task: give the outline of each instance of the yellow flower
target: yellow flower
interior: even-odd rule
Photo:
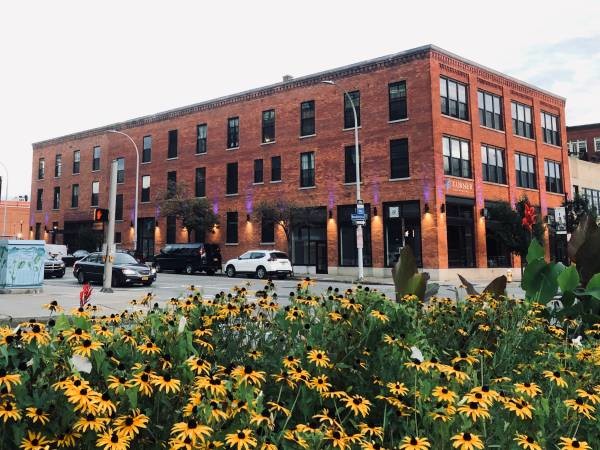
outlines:
[[[336,448],[343,450],[349,448],[349,437],[340,429],[328,429],[325,434],[324,438],[331,442],[331,446],[335,449]]]
[[[451,437],[453,447],[460,450],[467,450],[484,449],[484,445],[479,436],[475,434],[464,432],[465,433],[460,433]]]
[[[159,391],[163,391],[167,394],[171,392],[176,393],[182,388],[180,387],[181,383],[180,380],[173,378],[168,374],[166,374],[162,376],[154,376],[151,381],[152,385],[153,384],[159,387]]]
[[[521,397],[517,399],[512,399],[504,403],[504,407],[509,410],[514,412],[519,418],[524,420],[532,418],[532,411],[534,410],[533,406],[523,399]]]
[[[240,383],[242,382],[257,386],[265,381],[265,372],[259,371],[255,371],[252,367],[247,365],[243,366],[239,365],[230,374],[237,379]]]
[[[186,422],[181,422],[174,424],[171,430],[171,434],[182,440],[188,438],[193,442],[199,441],[204,442],[206,437],[210,436],[213,430],[209,427],[205,425],[199,424],[195,419],[191,419]]]
[[[44,450],[49,447],[52,441],[48,439],[40,433],[36,432],[28,431],[28,436],[22,439],[19,447],[25,450]]]
[[[431,445],[427,438],[423,437],[405,436],[402,441],[402,445],[400,445],[399,450],[426,450],[431,447]]]
[[[587,442],[583,441],[579,441],[573,437],[573,439],[566,437],[560,437],[560,450],[593,450],[591,446]]]
[[[386,314],[380,311],[376,310],[372,310],[370,313],[370,315],[383,323],[385,323],[389,322],[390,319],[389,318]]]
[[[517,433],[514,439],[520,447],[526,450],[543,450],[541,446],[535,441],[535,439],[530,436],[522,434]]]
[[[362,417],[366,417],[369,413],[371,402],[363,397],[359,395],[354,395],[352,396],[346,396],[345,403],[346,407],[352,411],[355,416],[361,415]]]
[[[143,395],[147,396],[151,396],[154,390],[151,384],[151,380],[150,375],[144,372],[139,372],[141,373],[136,374],[132,379],[128,381],[128,387],[137,387],[139,391]]]
[[[442,386],[438,386],[433,389],[432,394],[437,400],[451,403],[455,402],[458,398],[458,396],[455,392],[450,390],[446,387]]]
[[[456,409],[461,413],[467,416],[475,423],[479,418],[491,418],[490,414],[486,405],[482,403],[474,402],[469,402]]]
[[[114,424],[117,431],[121,434],[130,438],[132,438],[139,434],[140,430],[146,428],[148,423],[149,419],[146,415],[142,414],[139,409],[133,409],[131,413],[125,416],[121,416],[114,420]]]
[[[85,357],[91,357],[91,352],[102,348],[102,344],[97,341],[93,341],[89,339],[84,339],[86,340],[81,341],[79,345],[73,348],[73,353]]]
[[[44,324],[38,323],[32,323],[29,330],[23,330],[22,337],[23,341],[29,344],[34,341],[41,346],[47,345],[50,341],[50,336],[46,329]]]
[[[364,436],[376,437],[380,439],[383,439],[384,431],[383,427],[376,426],[371,424],[361,423],[359,425],[360,434]]]
[[[50,422],[50,418],[49,414],[43,411],[42,409],[34,407],[27,407],[26,410],[26,416],[31,419],[33,423],[40,422],[41,425],[45,425],[46,423]]]
[[[402,396],[406,395],[408,392],[408,388],[404,385],[406,384],[396,381],[398,382],[393,382],[387,383],[387,386],[391,393],[395,395]]]
[[[56,313],[61,312],[64,310],[58,303],[56,300],[53,300],[53,301],[47,304],[43,304],[42,307]]]
[[[325,375],[320,375],[315,377],[314,377],[310,380],[309,387],[316,390],[320,393],[328,392],[332,385],[328,382],[328,377]]]
[[[563,402],[569,408],[579,413],[584,415],[587,419],[593,419],[592,413],[596,410],[591,404],[586,403],[582,397],[578,397],[575,399],[568,399]]]
[[[209,374],[211,366],[209,362],[199,357],[193,356],[186,360],[187,365],[189,366],[192,371],[199,375],[203,373],[205,374]]]
[[[235,432],[226,435],[225,441],[229,446],[231,448],[236,448],[236,450],[249,450],[250,448],[254,448],[257,444],[257,440],[253,436],[252,430],[248,429],[242,429]]]
[[[105,428],[110,419],[97,417],[93,414],[88,414],[88,415],[77,420],[73,426],[74,430],[82,433],[88,430],[88,429],[97,432],[102,432]]]
[[[161,349],[153,342],[149,341],[144,344],[140,345],[137,346],[138,349],[142,354],[147,355],[157,354],[161,353]]]
[[[10,419],[18,421],[22,418],[21,413],[18,408],[16,403],[11,401],[6,401],[4,402],[0,402],[0,418],[6,423]]]
[[[325,352],[321,350],[313,349],[307,355],[308,360],[314,364],[319,367],[328,367],[330,362],[328,357]]]
[[[13,385],[17,385],[21,384],[21,378],[20,374],[8,374],[5,368],[0,368],[0,387],[4,385],[6,388],[8,393],[10,393]]]
[[[542,392],[541,388],[535,383],[524,382],[526,383],[515,383],[515,392],[519,393],[523,393],[527,395],[532,398],[535,397]]]
[[[119,433],[118,431],[111,428],[109,428],[103,433],[99,434],[96,443],[96,447],[102,447],[106,450],[127,450],[129,446],[130,437]]]
[[[543,371],[543,375],[547,378],[554,382],[559,387],[564,387],[564,388],[568,387],[568,385],[566,381],[562,377],[560,372],[558,371],[553,371],[545,370],[547,371]]]

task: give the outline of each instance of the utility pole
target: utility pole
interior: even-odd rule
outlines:
[[[109,196],[109,216],[108,229],[106,239],[106,245],[104,269],[103,282],[103,286],[100,292],[113,293],[112,284],[112,271],[114,255],[114,238],[115,222],[116,202],[117,180],[117,161],[113,160],[111,163],[111,170]]]

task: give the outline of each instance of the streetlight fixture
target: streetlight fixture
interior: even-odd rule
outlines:
[[[6,178],[5,197],[4,211],[3,224],[3,234],[5,237],[7,236],[6,231],[7,216],[8,200],[8,171],[5,165],[1,162],[0,161],[0,165],[4,170],[6,174]]]
[[[332,80],[321,80],[322,83],[334,86],[340,90],[342,90],[345,96],[350,102],[354,117],[355,164],[356,192],[357,212],[361,210],[364,211],[364,205],[361,198],[360,177],[360,157],[359,148],[358,123],[356,107],[352,98],[347,91],[344,90]],[[363,234],[362,223],[358,221],[356,234],[357,242],[358,272],[358,281],[362,281],[364,277],[363,256]]]
[[[134,226],[133,247],[134,255],[137,251],[137,240],[138,218],[138,201],[139,179],[139,168],[140,164],[139,159],[139,151],[137,145],[133,139],[127,134],[123,132],[116,130],[107,130],[108,133],[113,133],[122,135],[128,138],[134,146],[136,153],[136,164],[135,187],[134,217]]]

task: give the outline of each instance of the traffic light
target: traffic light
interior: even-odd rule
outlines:
[[[106,222],[108,221],[109,213],[108,209],[99,208],[95,208],[94,211],[94,222]]]

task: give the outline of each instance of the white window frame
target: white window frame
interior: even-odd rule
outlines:
[[[600,137],[595,137],[594,140],[594,149],[596,152],[600,152]]]

